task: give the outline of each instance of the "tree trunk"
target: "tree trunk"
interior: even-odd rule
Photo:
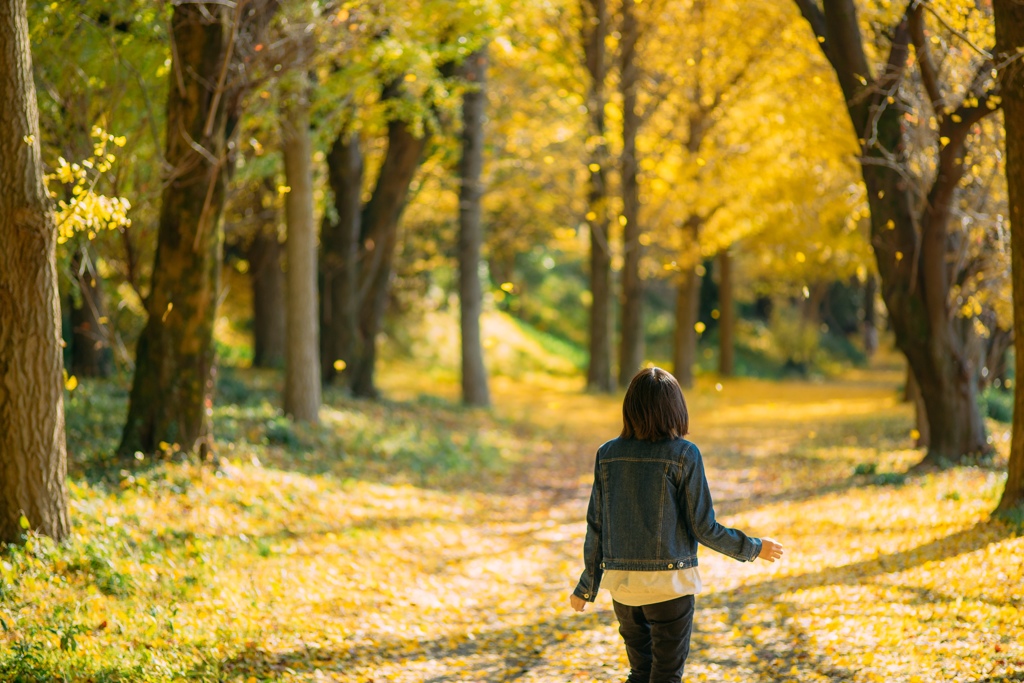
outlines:
[[[176,3],[171,21],[171,42],[175,46],[169,77],[165,158],[171,170],[163,190],[151,289],[147,302],[148,320],[138,342],[135,373],[119,455],[129,460],[134,452],[155,452],[163,442],[203,454],[210,445],[215,352],[212,338],[221,283],[223,231],[221,222],[227,177],[232,164],[228,142],[236,127],[240,111],[240,87],[221,78],[229,72],[224,61],[232,58],[235,9],[222,3]],[[263,16],[245,13],[246,22]]]
[[[864,286],[863,313],[863,335],[865,354],[870,358],[877,352],[879,343],[876,305],[877,291],[877,280],[873,274],[869,274]]]
[[[1014,388],[1014,414],[1007,482],[997,509],[1002,513],[1024,510],[1024,63],[1016,58],[1024,48],[1024,5],[1014,0],[994,0],[996,40],[996,62],[1006,64],[999,73],[1006,131],[1006,173],[1008,182],[1011,235],[1011,250],[1016,368]]]
[[[904,353],[920,386],[928,418],[931,439],[928,452],[919,467],[943,467],[990,449],[976,397],[976,373],[962,339],[958,337],[949,300],[950,280],[947,264],[947,234],[956,187],[963,174],[964,142],[972,126],[992,111],[982,97],[976,104],[964,102],[955,112],[936,111],[939,133],[945,141],[937,150],[937,173],[919,215],[914,190],[890,160],[906,158],[903,124],[904,106],[882,106],[885,97],[900,81],[907,65],[914,12],[924,12],[920,6],[911,7],[892,31],[892,45],[885,73],[873,76],[865,53],[854,0],[837,0],[825,4],[823,12],[813,0],[794,0],[819,38],[821,48],[837,73],[855,132],[864,142],[861,165],[870,211],[871,239],[878,266],[882,292],[899,349]],[[917,52],[927,50],[927,41],[922,40]],[[925,64],[922,54],[916,62]]]
[[[726,249],[718,253],[719,277],[719,344],[720,348],[719,363],[719,374],[725,377],[732,377],[735,371],[735,319],[731,256]]]
[[[253,366],[261,368],[280,368],[284,365],[285,345],[285,321],[286,315],[284,273],[282,266],[282,250],[275,224],[259,225],[245,254],[249,264],[249,275],[252,289],[253,307],[254,353]]]
[[[638,166],[636,142],[641,122],[637,107],[637,91],[639,71],[636,61],[636,47],[639,31],[634,0],[623,0],[621,12],[620,67],[620,89],[623,105],[623,119],[622,123],[623,149],[620,161],[620,173],[623,210],[623,257],[621,303],[621,336],[619,362],[619,387],[627,387],[633,376],[642,367],[644,356],[643,287],[640,271],[642,249],[640,241]]]
[[[394,253],[397,245],[399,221],[406,202],[409,188],[426,146],[427,136],[417,137],[405,121],[394,120],[388,126],[388,147],[374,191],[362,214],[359,280],[359,353],[353,369],[352,390],[354,396],[374,398],[378,395],[374,381],[377,339],[386,306],[392,272]]]
[[[290,76],[280,124],[286,183],[290,189],[285,196],[285,207],[287,231],[286,248],[286,283],[287,287],[285,377],[283,404],[285,413],[298,421],[317,424],[321,398],[321,368],[319,350],[317,275],[317,237],[314,219],[312,171],[312,147],[310,138],[309,85],[304,73],[298,71]]]
[[[100,277],[96,267],[95,252],[87,242],[78,246],[72,259],[71,266],[79,294],[78,300],[72,297],[70,316],[72,331],[70,374],[80,377],[108,377],[112,371],[113,358],[109,342],[109,334],[106,329],[106,313]]]
[[[459,210],[459,272],[462,388],[464,404],[475,406],[490,406],[490,396],[481,340],[480,319],[482,311],[482,294],[480,278],[480,256],[483,234],[481,214],[483,152],[486,103],[485,81],[487,60],[486,47],[468,56],[464,69],[465,78],[477,87],[466,92],[463,99],[462,155],[459,165],[459,176],[461,180]]]
[[[674,375],[682,387],[687,388],[692,387],[694,382],[693,370],[697,360],[697,347],[698,335],[695,328],[699,315],[703,268],[699,241],[703,220],[699,214],[692,213],[682,225],[682,252],[680,256],[681,272],[678,280],[675,313],[675,328],[673,344],[673,361]]]
[[[363,163],[360,138],[355,131],[343,131],[335,140],[327,157],[328,177],[333,193],[337,222],[324,222],[321,237],[321,359],[323,380],[339,386],[348,386],[354,359],[357,355],[359,298],[358,300],[358,262],[362,204]]]
[[[614,386],[612,376],[612,326],[611,307],[612,295],[606,167],[608,155],[604,109],[606,104],[605,81],[607,72],[605,43],[609,28],[609,20],[606,0],[580,0],[581,11],[585,19],[582,28],[582,39],[584,51],[584,64],[590,77],[587,99],[590,127],[587,147],[589,154],[589,174],[586,217],[590,235],[590,290],[592,296],[589,325],[589,360],[587,378],[587,390],[594,392],[611,392]]]
[[[930,432],[927,417],[926,409],[921,390],[911,370],[908,365],[905,392],[905,399],[914,406],[915,416],[915,429],[917,433],[915,440],[915,447],[928,447],[930,439]]]
[[[673,373],[682,388],[692,388],[694,381],[693,369],[697,360],[697,334],[695,327],[699,313],[700,292],[702,279],[697,272],[698,265],[685,268],[678,281],[675,314],[675,328],[673,348]]]
[[[14,0],[0,4],[0,188],[0,327],[0,542],[15,543],[23,540],[23,516],[29,528],[61,541],[69,532],[60,316],[56,261],[56,232],[51,205],[42,179],[37,102],[33,78],[25,0]]]

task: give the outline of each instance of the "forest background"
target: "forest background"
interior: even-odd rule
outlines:
[[[890,429],[903,429],[899,457],[854,455],[843,477],[869,477],[878,486],[989,471],[979,504],[999,514],[978,533],[1007,544],[1024,519],[1024,432],[1019,375],[1024,276],[1016,243],[1024,191],[1024,9],[1015,1],[716,2],[663,0],[324,2],[28,2],[16,0],[0,11],[0,186],[9,191],[0,203],[0,533],[4,546],[4,668],[31,681],[62,670],[57,656],[92,638],[91,676],[137,675],[153,662],[107,660],[101,625],[84,626],[74,605],[91,586],[113,600],[141,600],[135,569],[118,568],[115,549],[202,558],[193,536],[171,551],[165,524],[145,551],[129,527],[120,541],[102,535],[98,508],[126,506],[125,490],[156,499],[265,460],[284,472],[333,455],[328,477],[430,488],[488,488],[497,476],[515,489],[532,460],[487,436],[527,392],[550,392],[569,405],[607,408],[638,367],[665,365],[696,396],[734,386],[836,386],[859,373],[881,372],[906,401],[905,427],[859,428],[857,439],[891,439]],[[193,642],[165,661],[169,672],[262,677],[277,669],[219,664],[195,668]],[[48,570],[67,592],[50,614],[23,603]],[[411,388],[444,392],[457,385],[459,397],[401,403]],[[532,438],[580,443],[528,417]],[[580,462],[572,455],[559,472],[575,487]],[[251,473],[238,476],[247,507],[262,494],[247,490]],[[986,671],[1024,672],[1005,656]],[[441,412],[450,432],[422,426]],[[256,556],[266,560],[274,546],[261,540]]]

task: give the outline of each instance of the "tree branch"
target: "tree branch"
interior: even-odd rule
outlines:
[[[918,3],[911,8],[909,15],[909,27],[911,39],[914,46],[923,83],[931,104],[934,113],[941,120],[945,115],[938,69],[932,60],[925,34],[924,10],[922,4]]]

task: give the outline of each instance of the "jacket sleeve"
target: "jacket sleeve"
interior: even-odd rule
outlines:
[[[749,537],[741,531],[723,526],[716,521],[713,503],[705,472],[701,455],[696,446],[691,445],[689,451],[684,458],[681,498],[687,516],[698,541],[707,547],[740,561],[752,561],[756,559],[761,550],[761,539]]]
[[[584,545],[584,570],[574,591],[575,595],[590,602],[595,602],[603,573],[601,566],[602,562],[601,534],[602,520],[602,491],[599,467],[595,459],[594,480],[587,515],[587,530]]]

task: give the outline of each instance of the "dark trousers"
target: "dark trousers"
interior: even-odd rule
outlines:
[[[689,648],[694,613],[695,601],[693,594],[664,602],[636,607],[623,605],[613,600],[614,610],[620,625],[618,630],[624,641],[631,670],[626,683],[680,683]]]

